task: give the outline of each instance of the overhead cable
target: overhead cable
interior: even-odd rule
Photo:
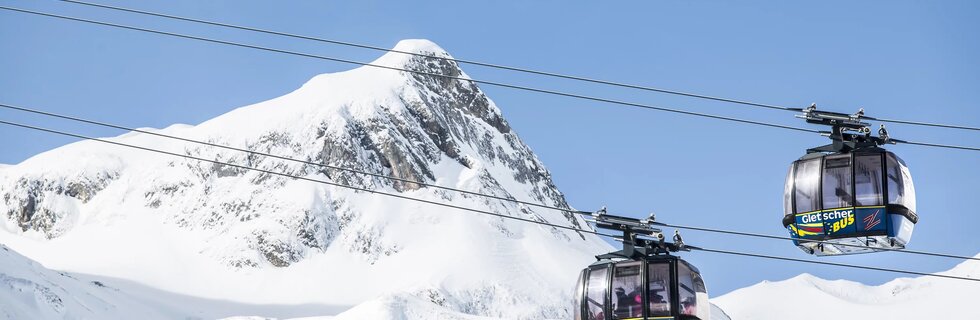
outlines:
[[[820,131],[764,122],[683,110],[604,98],[553,90],[536,88],[499,82],[475,79],[459,76],[455,76],[376,64],[326,56],[279,49],[248,44],[156,30],[93,20],[9,7],[0,5],[0,9],[48,17],[144,32],[240,47],[337,62],[392,70],[482,84],[519,90],[566,97],[626,106],[688,115],[736,122],[813,133],[820,133]]]
[[[60,0],[62,1],[82,5],[153,16],[210,25],[293,38],[380,51],[397,53],[479,66],[539,75],[600,84],[655,92],[676,95],[747,105],[772,109],[800,111],[800,109],[719,97],[698,94],[674,90],[590,78],[518,67],[509,66],[464,59],[444,57],[363,44],[351,42],[297,34],[252,27],[186,17],[135,9],[89,2],[70,0]]]
[[[909,141],[895,139],[897,143],[924,146],[943,148],[956,149],[972,151],[980,151],[980,148],[976,147],[961,146],[955,145],[940,144]]]
[[[104,143],[152,152],[167,155],[232,167],[301,180],[318,183],[396,198],[467,211],[494,216],[502,218],[535,223],[556,228],[599,235],[608,236],[599,232],[524,218],[506,215],[490,211],[471,208],[429,200],[411,197],[395,193],[382,191],[323,180],[300,176],[238,164],[199,157],[152,148],[134,145],[115,141],[35,126],[2,120],[0,120],[0,124],[4,124],[34,130]]]
[[[161,13],[83,1],[71,0],[60,0],[65,2],[88,6],[177,20],[248,31],[331,44],[361,48],[384,52],[390,52],[443,60],[486,67],[585,82],[661,93],[736,104],[769,109],[798,112],[803,109],[736,99],[727,98],[633,84],[591,78],[585,77],[489,63],[457,58],[443,57],[352,42],[258,28]],[[866,117],[866,118],[883,122],[956,129],[980,131],[980,127],[966,126],[893,119]]]
[[[547,205],[539,203],[518,200],[514,198],[503,197],[439,185],[360,170],[297,159],[263,152],[181,137],[100,121],[8,104],[0,102],[0,108],[8,109],[36,114],[127,131],[136,132],[171,139],[268,157],[310,165],[360,174],[407,183],[412,183],[424,186],[446,190],[504,201],[577,214],[589,215],[593,212]],[[679,225],[656,222],[657,225],[682,229],[744,236],[782,240],[831,244],[866,249],[950,258],[969,260],[980,260],[980,258],[940,253],[904,249],[882,248],[855,244],[841,243],[836,243],[828,241],[801,239],[763,234],[703,227]]]
[[[601,233],[596,231],[549,223],[547,222],[505,215],[490,211],[470,208],[435,201],[416,198],[393,193],[305,177],[226,162],[177,153],[98,138],[62,131],[8,121],[0,120],[0,124],[4,124],[17,127],[99,142],[151,152],[248,170],[281,176],[289,178],[334,186],[407,200],[414,201],[509,219],[557,228],[609,237],[617,236]],[[789,258],[750,253],[705,248],[692,246],[691,249],[709,252],[788,261],[835,266],[925,276],[946,278],[969,281],[980,281],[980,279],[927,273],[914,271],[875,267]]]
[[[748,232],[691,226],[656,222],[657,225],[679,229],[707,232],[734,235],[778,240],[797,241],[803,243],[807,242],[812,243],[828,244],[881,251],[894,252],[939,257],[968,260],[973,260],[980,261],[980,258],[975,257],[932,252],[903,249],[874,247],[870,246],[854,244],[833,242],[820,240],[800,239],[795,238]]]
[[[742,252],[695,247],[691,247],[692,250],[696,250],[708,252],[760,258],[775,260],[779,260],[815,264],[861,269],[897,273],[925,276],[980,282],[978,278],[956,276],[941,274],[937,274],[905,270],[868,266],[839,263],[823,261],[818,261],[794,258],[776,256]]]
[[[376,177],[400,182],[413,184],[494,199],[543,208],[578,214],[588,214],[589,212],[519,200],[512,198],[486,194],[462,189],[443,186],[415,180],[402,178],[360,170],[282,156],[259,151],[229,146],[216,143],[192,139],[151,131],[77,117],[40,110],[0,103],[0,108],[10,109],[95,125],[134,132],[203,145],[257,155],[304,164]]]

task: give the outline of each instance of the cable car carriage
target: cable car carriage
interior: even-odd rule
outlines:
[[[832,131],[824,134],[832,139],[832,144],[810,149],[806,155],[793,162],[787,175],[784,192],[784,213],[783,224],[795,240],[794,244],[808,253],[820,256],[875,252],[875,248],[903,249],[911,237],[914,225],[917,220],[914,184],[904,160],[879,146],[893,142],[882,125],[878,137],[871,136],[869,124],[862,122],[863,110],[853,115],[820,111],[811,106],[801,117],[809,123],[832,126]],[[821,242],[809,242],[804,240],[813,240]]]
[[[623,238],[616,238],[623,243],[623,250],[596,256],[598,261],[587,267],[580,273],[574,294],[575,298],[573,311],[575,320],[654,319],[691,319],[708,320],[710,316],[710,302],[705,285],[697,268],[670,252],[689,251],[677,233],[674,237],[674,243],[665,242],[660,230],[652,227],[653,219],[638,219],[606,215],[603,209],[593,217],[597,228],[623,231]]]

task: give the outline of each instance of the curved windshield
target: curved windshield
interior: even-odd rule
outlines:
[[[888,196],[888,203],[901,205],[914,212],[916,206],[915,191],[910,172],[903,162],[894,155],[889,153],[887,157],[886,164]]]
[[[696,270],[692,270],[686,263],[678,263],[678,283],[679,301],[681,310],[680,314],[696,316],[700,319],[709,320],[710,305],[705,285],[701,276]]]
[[[903,178],[903,183],[904,191],[903,204],[910,210],[916,213],[916,201],[914,185],[910,172],[908,168],[903,161],[899,159],[899,163],[901,171]]]
[[[821,159],[817,158],[798,162],[796,167],[794,180],[795,190],[794,195],[796,208],[794,213],[802,213],[814,211],[821,209],[820,204],[820,198],[818,197],[820,182]]]
[[[697,302],[693,280],[692,273],[689,267],[683,263],[678,263],[678,297],[680,304],[681,314],[690,315],[696,315]]]
[[[697,317],[703,320],[711,319],[710,314],[711,307],[709,300],[709,296],[707,292],[706,287],[700,273],[693,273],[696,296],[697,301],[702,303],[697,304],[696,311]]]
[[[578,279],[573,292],[573,305],[575,306],[573,309],[573,320],[583,320],[582,310],[583,308],[582,299],[585,292],[583,291],[584,287],[584,282],[587,271],[583,270],[579,275]]]
[[[793,190],[793,173],[794,165],[791,165],[787,174],[784,189],[784,200],[783,198],[784,215],[789,215],[793,214],[792,200]]]
[[[606,291],[608,285],[607,268],[604,267],[599,269],[593,269],[589,271],[586,293],[586,309],[587,313],[585,319],[590,320],[604,320],[605,318]]]

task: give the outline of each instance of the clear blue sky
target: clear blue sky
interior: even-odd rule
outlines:
[[[105,0],[105,3],[389,47],[404,38],[425,38],[435,41],[457,57],[790,106],[805,106],[812,102],[828,109],[851,112],[862,106],[873,116],[980,126],[980,36],[980,3],[973,1],[876,1],[857,3],[846,1],[794,4],[782,2],[672,1],[606,3],[553,1],[487,2],[429,1],[422,3],[363,1],[305,1],[283,2],[235,1],[143,1],[131,3]],[[548,167],[574,207],[590,210],[606,204],[615,213],[644,216],[652,210],[669,222],[781,235],[781,190],[787,166],[808,148],[825,142],[814,135],[536,94],[483,86],[518,132]],[[347,65],[0,11],[0,101],[134,126],[164,127],[173,123],[198,123],[235,108],[288,93],[316,74],[350,69]],[[891,147],[909,163],[916,182],[920,220],[909,248],[969,255],[980,253],[980,242],[973,237],[980,218],[977,202],[980,153],[911,146]],[[892,274],[692,252],[686,256],[703,270],[713,296],[764,280],[781,280],[803,272],[876,284],[897,277]],[[2,4],[367,61],[379,53],[103,11],[55,1],[2,1]],[[790,113],[597,86],[464,66],[473,78],[519,83],[651,104],[802,126]],[[16,163],[72,140],[0,126],[0,163]],[[808,258],[789,243],[684,232],[687,241],[696,245]],[[827,260],[933,272],[948,269],[959,261],[889,253],[823,259]],[[901,139],[980,146],[980,133],[891,125],[891,135]],[[108,136],[120,133],[0,110],[0,117]]]

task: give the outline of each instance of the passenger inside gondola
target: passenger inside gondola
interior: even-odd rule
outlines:
[[[670,266],[667,264],[648,264],[648,312],[650,316],[669,316],[671,315],[669,298],[670,294],[668,285],[670,277]]]
[[[651,315],[655,315],[660,316],[669,315],[670,311],[670,306],[668,300],[662,294],[666,292],[660,291],[650,290],[649,295],[649,308]]]
[[[633,264],[632,265],[618,266],[616,267],[613,280],[614,296],[613,302],[615,302],[613,315],[613,319],[624,319],[642,317],[642,295],[641,264]]]
[[[690,297],[680,302],[682,303],[681,304],[682,310],[682,314],[689,315],[697,315],[697,305],[696,301],[694,297]]]
[[[666,303],[666,301],[662,295],[658,294],[658,292],[654,290],[650,290],[649,293],[650,304],[659,304]]]

